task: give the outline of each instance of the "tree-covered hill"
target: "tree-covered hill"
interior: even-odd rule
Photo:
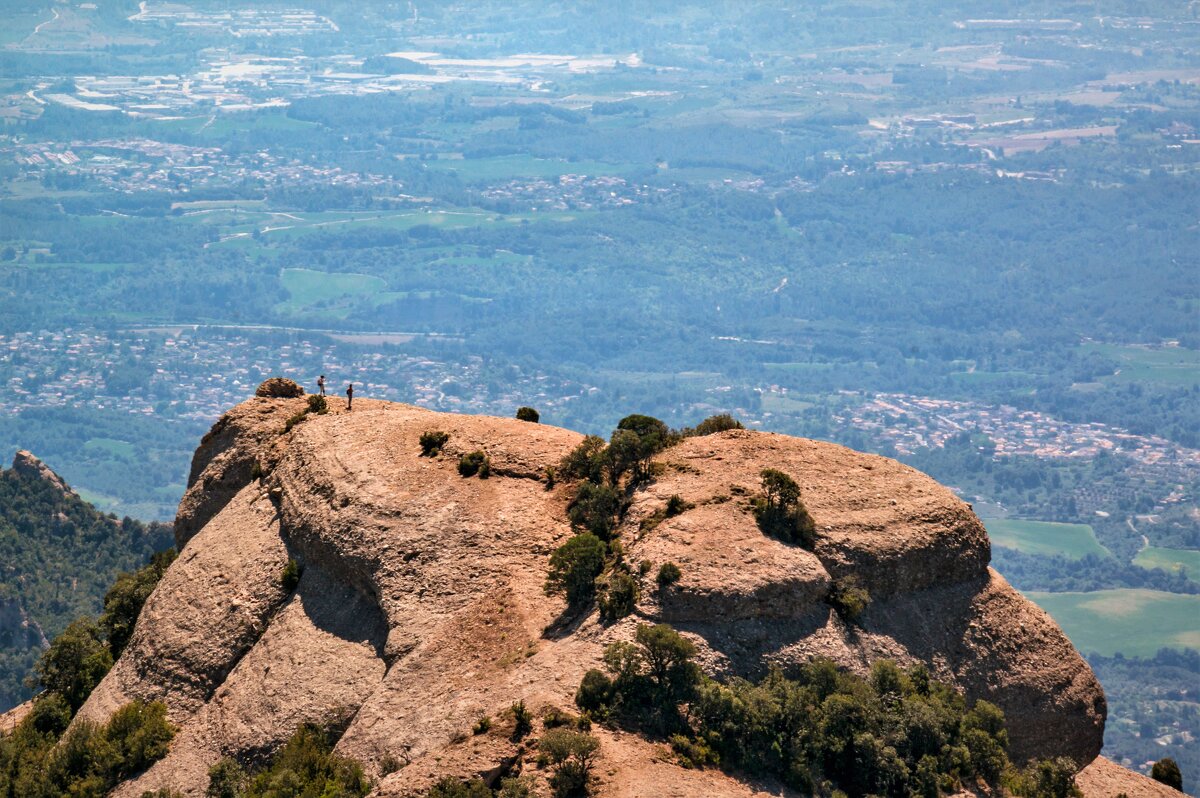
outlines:
[[[106,590],[121,571],[131,571],[144,563],[152,553],[168,548],[173,543],[169,525],[144,523],[99,512],[70,489],[55,473],[27,452],[19,452],[10,470],[0,470],[0,603],[5,609],[0,615],[0,709],[6,709],[29,697],[23,681],[41,652],[45,639],[56,637],[75,617],[98,614]]]

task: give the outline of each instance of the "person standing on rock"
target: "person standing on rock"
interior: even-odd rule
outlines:
[[[347,408],[348,411],[352,410],[352,404],[354,391],[353,387],[353,383],[350,383],[346,390],[346,394],[348,399]]]
[[[325,375],[320,375],[317,381],[317,385],[319,390],[319,395],[323,397],[326,396],[326,380]]]

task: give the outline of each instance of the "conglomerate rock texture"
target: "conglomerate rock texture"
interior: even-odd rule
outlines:
[[[493,772],[518,754],[501,722],[488,734],[470,735],[473,722],[523,699],[530,708],[571,708],[575,688],[609,642],[630,639],[638,623],[664,620],[696,641],[708,672],[753,675],[822,654],[860,672],[877,658],[928,662],[937,677],[1001,706],[1009,719],[1013,758],[1069,755],[1083,765],[1100,751],[1107,706],[1092,672],[1050,618],[989,569],[986,532],[969,507],[932,479],[899,463],[825,443],[741,430],[688,439],[657,456],[656,480],[635,492],[620,531],[627,558],[651,561],[636,614],[615,624],[565,616],[563,600],[542,593],[550,552],[572,534],[566,515],[571,486],[547,487],[543,475],[582,439],[576,432],[516,420],[437,413],[411,406],[359,399],[351,413],[340,398],[286,432],[284,422],[306,406],[301,398],[254,398],[227,412],[198,448],[175,528],[182,553],[149,599],[125,653],[80,713],[98,721],[132,698],[164,700],[181,730],[166,757],[116,794],[134,796],[165,786],[198,796],[207,785],[207,769],[222,756],[264,756],[306,721],[344,727],[338,749],[364,763],[380,795],[415,795],[439,777]],[[685,770],[671,763],[661,747],[630,734],[601,730],[600,796],[737,796],[789,794],[777,786],[748,785],[718,772]],[[763,536],[748,508],[765,466],[792,474],[818,527],[813,552]],[[833,582],[853,576],[870,592],[872,603],[852,628],[841,621],[826,600]],[[459,456],[484,449],[493,467],[490,479],[460,477]],[[418,438],[431,429],[451,436],[440,456],[422,458]],[[693,506],[678,516],[643,526],[676,493]],[[681,581],[661,591],[652,580],[659,563],[678,563]],[[290,558],[304,567],[297,588],[286,590],[279,577]],[[386,759],[405,766],[380,778]]]

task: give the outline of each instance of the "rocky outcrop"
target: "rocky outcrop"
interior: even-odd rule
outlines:
[[[481,714],[497,717],[517,699],[532,707],[568,707],[584,671],[598,664],[605,644],[629,638],[640,621],[665,619],[698,642],[705,667],[714,672],[754,674],[773,661],[785,666],[822,654],[859,671],[881,656],[928,663],[938,677],[1000,705],[1009,717],[1015,757],[1064,755],[1088,763],[1100,750],[1105,712],[1104,696],[1091,672],[1053,622],[990,569],[987,534],[968,506],[930,478],[895,462],[824,443],[738,430],[687,440],[660,455],[655,481],[635,493],[621,533],[630,561],[676,562],[683,572],[678,584],[660,592],[647,573],[636,615],[614,624],[563,616],[563,603],[542,593],[549,553],[572,533],[565,514],[570,487],[548,488],[539,477],[582,439],[572,431],[506,419],[440,414],[410,406],[361,400],[349,414],[340,399],[285,432],[285,422],[305,406],[300,399],[255,398],[228,412],[202,441],[175,527],[183,551],[150,598],[124,655],[81,711],[97,721],[131,698],[162,698],[181,731],[168,756],[117,794],[133,795],[166,786],[201,795],[207,767],[223,755],[253,756],[279,744],[305,721],[336,722],[346,728],[338,747],[376,773],[385,756],[408,766],[379,780],[379,795],[412,795],[441,775],[484,772],[515,754],[507,735],[466,733]],[[714,771],[685,771],[661,760],[660,749],[632,735],[603,731],[600,795],[756,795],[756,788]],[[763,536],[748,509],[762,467],[792,474],[817,525],[818,542],[812,553]],[[843,623],[826,601],[831,585],[853,575],[874,599],[853,628]],[[493,467],[491,479],[462,478],[455,469],[460,455],[484,449]],[[420,457],[419,435],[435,428],[451,436],[439,457]],[[296,590],[286,590],[279,578],[289,558],[304,566]],[[692,505],[682,514],[651,524],[673,494]]]
[[[47,648],[49,643],[40,625],[26,613],[19,600],[0,597],[0,646],[22,649],[27,648]]]
[[[1185,794],[1159,782],[1125,768],[1104,757],[1098,757],[1076,777],[1076,785],[1081,791],[1084,798],[1114,798],[1123,794],[1129,798],[1184,798]]]
[[[56,490],[64,494],[74,495],[73,491],[67,486],[66,482],[37,457],[27,450],[16,451],[12,465],[12,471],[26,479],[42,481],[50,485]]]
[[[272,377],[260,384],[255,393],[256,397],[271,398],[294,398],[303,397],[305,393],[302,387],[292,380],[280,377]]]

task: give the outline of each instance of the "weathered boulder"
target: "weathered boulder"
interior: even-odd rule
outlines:
[[[272,398],[294,398],[303,397],[305,393],[302,387],[292,380],[280,377],[273,377],[266,380],[259,385],[255,392],[255,397]]]
[[[549,553],[572,533],[566,515],[569,485],[547,490],[542,475],[582,439],[576,432],[509,419],[441,414],[405,405],[363,400],[355,411],[312,415],[286,432],[284,422],[304,405],[299,400],[255,398],[226,413],[200,445],[176,527],[183,550],[148,602],[127,650],[81,712],[97,721],[131,698],[162,698],[181,731],[168,756],[117,793],[134,796],[166,785],[192,795],[203,793],[207,767],[223,755],[252,755],[279,745],[303,721],[338,722],[347,728],[338,745],[376,775],[385,757],[408,765],[378,781],[379,795],[412,795],[440,776],[489,771],[517,752],[507,735],[468,735],[480,715],[499,717],[514,702],[568,708],[584,671],[598,665],[605,644],[630,638],[639,621],[665,619],[698,642],[704,666],[715,672],[753,674],[822,654],[861,672],[877,657],[927,662],[938,677],[1000,705],[1009,717],[1015,757],[1067,755],[1089,763],[1101,749],[1105,699],[1090,670],[1052,621],[990,570],[987,534],[968,506],[935,481],[899,463],[824,443],[738,430],[687,440],[660,455],[655,481],[635,493],[620,533],[630,562],[650,561],[636,615],[606,626],[594,616],[567,619],[561,599],[543,593]],[[632,735],[605,731],[600,766],[600,795],[756,795],[756,788],[714,771],[687,771],[659,760],[658,748]],[[812,552],[763,536],[749,508],[763,467],[779,468],[795,477],[817,526],[818,542]],[[826,600],[831,586],[853,575],[874,599],[853,628],[842,622]],[[491,458],[492,478],[462,478],[455,468],[460,455],[479,449]],[[421,457],[418,438],[433,429],[451,436],[439,457]],[[683,570],[679,583],[661,592],[652,581],[658,565],[668,560]],[[289,558],[304,566],[297,589],[288,592],[278,579]],[[649,524],[674,494],[693,505],[680,515]]]

